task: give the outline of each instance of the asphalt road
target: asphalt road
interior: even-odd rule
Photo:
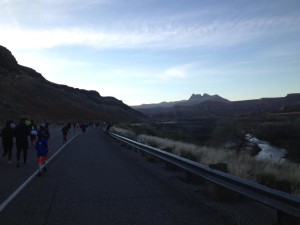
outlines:
[[[0,225],[63,225],[118,224],[122,225],[127,224],[167,224],[190,224],[221,225],[234,224],[225,216],[220,214],[166,182],[144,167],[126,150],[97,128],[92,128],[87,131],[86,135],[80,134],[65,146],[61,151],[47,166],[48,172],[41,177],[34,177],[28,184],[0,213]],[[35,152],[31,150],[28,165],[18,168],[1,162],[0,167],[0,176],[1,180],[0,191],[0,205],[19,186],[36,171]],[[51,155],[62,147],[61,134],[58,129],[53,131],[50,141]],[[80,131],[71,133],[72,136],[77,135]]]

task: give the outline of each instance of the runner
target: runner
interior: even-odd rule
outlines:
[[[2,155],[3,159],[7,154],[8,156],[8,164],[10,164],[12,163],[11,159],[12,155],[13,141],[13,137],[14,131],[12,127],[11,128],[12,121],[8,121],[7,120],[6,125],[2,130],[1,132],[2,140],[2,144],[4,152]]]
[[[49,141],[50,135],[49,127],[49,123],[46,123],[44,128],[46,133],[45,137],[47,140],[48,141]]]
[[[17,156],[17,167],[20,167],[20,160],[21,152],[23,152],[23,161],[25,165],[27,162],[27,157],[28,143],[28,139],[29,131],[28,127],[25,123],[26,120],[25,119],[21,119],[19,125],[17,125],[14,131],[14,134],[16,138]]]
[[[62,128],[62,131],[61,129],[63,136],[63,143],[66,143],[67,141],[68,129],[66,125],[65,124]]]
[[[32,148],[33,147],[35,147],[35,145],[37,134],[37,129],[36,124],[35,126],[33,119],[31,122],[30,128],[31,127],[30,135],[31,141]]]
[[[44,135],[45,133],[41,131],[41,132],[38,133],[38,139],[35,146],[37,151],[37,160],[39,171],[38,176],[41,176],[42,174],[42,168],[44,172],[47,172],[46,166],[45,165],[48,151],[49,151],[47,142],[47,138]]]
[[[41,131],[42,133],[44,138],[48,141],[49,141],[50,135],[49,128],[49,124],[47,123],[41,123],[40,128],[38,131],[38,135]]]
[[[86,123],[82,122],[82,124],[80,125],[83,135],[85,135],[86,129]]]

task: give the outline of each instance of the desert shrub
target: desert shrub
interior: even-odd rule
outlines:
[[[289,149],[288,150],[288,154],[287,152],[286,158],[297,163],[300,163],[300,140],[294,140],[294,141],[289,143],[290,145]]]
[[[202,144],[208,141],[210,137],[210,133],[212,132],[213,128],[209,126],[198,126],[200,127],[196,127],[190,132],[191,138],[193,141],[194,139],[196,143],[198,143]]]
[[[133,132],[123,128],[112,126],[114,127],[111,127],[110,131],[116,133],[120,135],[128,138],[134,140],[136,139],[136,134]]]
[[[213,129],[216,119],[208,118],[204,118],[200,119],[195,119],[189,120],[187,119],[178,121],[170,122],[155,122],[151,123],[131,124],[123,124],[119,127],[130,130],[137,134],[143,134],[165,138],[175,140],[197,144],[202,144],[208,140],[210,136],[210,134]]]
[[[160,149],[169,149],[174,154],[181,156],[188,156],[186,157],[195,161],[200,162],[206,165],[223,162],[225,163],[229,162],[232,157],[237,153],[233,152],[235,151],[218,149],[204,146],[198,146],[194,144],[186,143],[181,142],[168,139],[145,135],[139,135],[138,140],[144,143],[149,145],[154,146]]]
[[[278,146],[282,146],[283,141],[289,139],[290,139],[293,134],[293,126],[292,128],[291,124],[261,124],[257,129],[255,133],[255,137],[256,136],[260,139],[265,140],[269,142],[274,145]]]
[[[197,162],[198,160],[196,156],[190,152],[183,152],[180,154],[180,158],[181,157]]]
[[[293,135],[294,139],[289,141],[288,145],[289,145],[287,149],[289,150],[287,156],[288,159],[294,161],[298,163],[300,163],[300,117],[293,122],[293,131],[294,131]]]
[[[244,135],[248,133],[245,128],[245,126],[243,122],[237,119],[231,118],[225,118],[227,119],[223,119],[216,123],[215,127],[211,133],[210,140],[206,142],[209,146],[210,145],[217,147],[223,147],[225,143],[228,142],[234,143],[235,148],[237,152],[241,151],[242,149],[246,147],[248,143],[248,138]]]
[[[139,134],[144,133],[142,134],[155,135],[156,132],[154,128],[149,124],[137,124],[139,125],[134,125],[130,126],[130,129],[134,130],[135,133]]]

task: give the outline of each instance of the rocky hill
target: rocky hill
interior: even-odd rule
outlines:
[[[8,119],[12,119],[17,121],[22,117],[31,118],[37,121],[45,120],[51,122],[59,123],[69,121],[76,121],[80,120],[91,121],[139,121],[147,118],[142,113],[135,110],[125,104],[121,101],[113,97],[102,97],[97,91],[89,91],[53,83],[45,79],[41,74],[30,68],[20,65],[10,51],[1,45],[0,48],[0,120],[2,124]]]

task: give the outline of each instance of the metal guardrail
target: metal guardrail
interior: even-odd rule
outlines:
[[[255,200],[263,204],[295,217],[300,219],[300,198],[291,194],[270,188],[248,180],[234,176],[230,174],[216,170],[187,159],[178,156],[161,150],[132,140],[113,133],[109,133],[112,137],[118,140],[150,154],[163,160],[167,162],[175,165],[183,169],[199,176],[209,181],[219,185],[223,187]]]

